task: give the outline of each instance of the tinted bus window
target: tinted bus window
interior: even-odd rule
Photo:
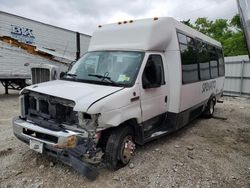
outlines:
[[[187,36],[187,44],[191,46],[195,46],[195,43],[193,38]]]
[[[182,79],[183,83],[188,83],[195,82],[199,80],[198,71],[198,65],[196,62],[196,56],[195,49],[194,47],[182,44],[180,44],[181,55],[182,67]]]
[[[210,64],[211,78],[215,78],[218,77],[218,60],[216,52],[216,48],[215,47],[211,47],[210,45],[209,52],[210,60]]]
[[[187,40],[186,36],[180,33],[178,33],[178,37],[179,43],[186,44],[187,44]]]
[[[196,62],[196,51],[195,46],[194,39],[183,34],[179,33],[178,32],[178,37],[180,48],[181,57],[182,67],[182,81],[185,85],[185,83],[190,83],[194,82],[199,81],[198,68],[198,66]]]
[[[217,51],[218,55],[217,53],[218,57],[219,65],[219,76],[224,76],[225,74],[225,69],[223,56],[222,51],[223,50],[219,49]]]
[[[205,43],[198,41],[197,42],[197,59],[199,64],[200,78],[201,80],[205,80],[210,79],[210,71],[209,54],[207,49],[207,45]]]

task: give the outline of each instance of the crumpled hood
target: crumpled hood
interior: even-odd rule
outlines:
[[[95,102],[124,88],[120,87],[116,87],[104,85],[100,85],[92,84],[77,82],[61,80],[54,80],[56,81],[51,81],[43,83],[32,85],[25,88],[25,90],[28,90],[48,95],[66,99],[74,101],[76,105],[75,104],[74,110],[76,111],[80,111],[87,112],[88,108]]]

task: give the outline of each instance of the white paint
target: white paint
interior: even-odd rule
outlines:
[[[195,36],[220,46],[220,43],[193,29],[181,23],[170,17],[164,17],[157,20],[151,19],[134,20],[132,23],[123,23],[119,25],[118,23],[104,25],[96,30],[93,34],[89,47],[88,51],[115,49],[131,50],[156,51],[179,50],[179,46],[177,42],[177,38],[175,37],[176,29],[183,30]]]
[[[185,33],[189,34],[190,36],[197,37],[215,45],[222,46],[218,42],[176,21],[172,18],[160,18],[157,20],[149,19],[141,20],[137,20],[132,23],[122,24],[121,25],[115,24],[105,25],[98,29],[93,35],[89,49],[90,51],[101,50],[139,50],[145,52],[145,56],[143,61],[134,86],[127,88],[114,87],[76,82],[66,81],[55,81],[39,84],[37,88],[28,87],[27,89],[46,94],[62,98],[73,100],[76,104],[73,110],[78,111],[86,112],[90,114],[101,114],[98,120],[100,129],[119,125],[125,121],[134,118],[140,123],[163,113],[168,112],[179,113],[201,102],[208,100],[211,95],[222,92],[224,77],[182,85],[182,75],[181,62],[176,30],[180,30]],[[149,54],[161,54],[164,65],[165,80],[166,84],[158,88],[143,89],[142,84],[142,74],[148,58]],[[216,86],[206,92],[202,92],[203,84],[207,82],[212,82],[216,80]],[[139,100],[131,102],[131,98],[139,96]],[[166,104],[165,101],[165,96],[169,97]]]
[[[181,60],[180,57],[178,39],[177,40],[176,30],[180,30],[194,37],[197,37],[208,42],[221,47],[221,44],[213,39],[169,17],[165,18],[160,18],[157,20],[150,19],[136,20],[132,23],[112,24],[104,25],[95,31],[90,42],[89,51],[102,50],[135,50],[144,51],[163,52],[163,59],[165,59],[165,71],[166,87],[164,91],[154,91],[162,88],[154,89],[150,89],[151,91],[140,90],[142,91],[141,101],[142,99],[142,105],[146,104],[141,111],[145,111],[143,120],[146,120],[162,112],[170,111],[171,112],[178,113],[199,103],[207,99],[211,95],[213,91],[208,92],[202,95],[201,90],[203,82],[199,82],[185,85],[182,85]],[[160,94],[158,98],[155,96],[162,92],[161,96],[168,96],[168,104],[164,108]],[[218,87],[215,94],[222,90],[223,80],[218,78]],[[144,100],[144,94],[152,96],[146,101]],[[141,77],[143,67],[138,75],[138,77]],[[140,78],[137,83],[141,84]],[[194,97],[198,95],[198,99]],[[152,115],[150,111],[154,112]],[[144,59],[145,62],[148,59]],[[152,99],[154,95],[155,99]]]
[[[120,87],[114,87],[102,85],[90,84],[61,80],[56,80],[54,81],[46,82],[26,87],[27,90],[30,90],[44,94],[47,94],[53,96],[71,100],[75,102],[75,105],[74,110],[77,111],[82,111],[86,112],[88,108],[92,103],[101,98],[112,93],[117,91],[121,89]]]
[[[140,82],[140,92],[141,102],[142,120],[144,121],[148,120],[156,116],[164,113],[167,112],[167,103],[165,103],[165,99],[168,95],[167,76],[166,71],[164,71],[166,84],[156,88],[144,89],[143,90],[141,79],[139,80]],[[151,52],[150,52],[146,54],[140,71],[139,78],[142,78],[143,71],[147,62],[149,55],[154,54],[161,55],[163,61],[164,69],[165,70],[167,70],[164,55],[163,53]]]
[[[195,83],[183,85],[181,87],[180,109],[180,112],[192,107],[193,106],[202,102],[209,99],[209,97],[213,94],[218,94],[218,93],[223,91],[224,77],[218,77],[220,78],[213,79]],[[202,92],[202,87],[203,83],[209,83],[214,80],[216,81],[216,85],[215,88],[205,92]]]

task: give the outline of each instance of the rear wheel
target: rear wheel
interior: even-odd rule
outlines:
[[[204,116],[207,118],[212,118],[212,117],[214,113],[215,99],[213,98],[209,100],[207,104],[206,108],[204,112]]]
[[[134,153],[135,149],[134,135],[133,131],[130,127],[126,126],[127,127],[116,128],[118,129],[113,130],[108,139],[107,142],[105,150],[105,161],[108,168],[111,169],[115,170],[128,164],[132,157]]]

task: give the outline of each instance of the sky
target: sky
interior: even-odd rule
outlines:
[[[238,12],[236,0],[98,0],[44,0],[0,0],[0,11],[6,12],[32,19],[49,24],[65,28],[87,34],[92,35],[93,31],[100,25],[126,20],[147,18],[167,16],[171,16],[180,21],[190,19],[193,21],[200,17],[206,17],[209,19],[213,20],[217,18],[223,18],[230,19]]]

